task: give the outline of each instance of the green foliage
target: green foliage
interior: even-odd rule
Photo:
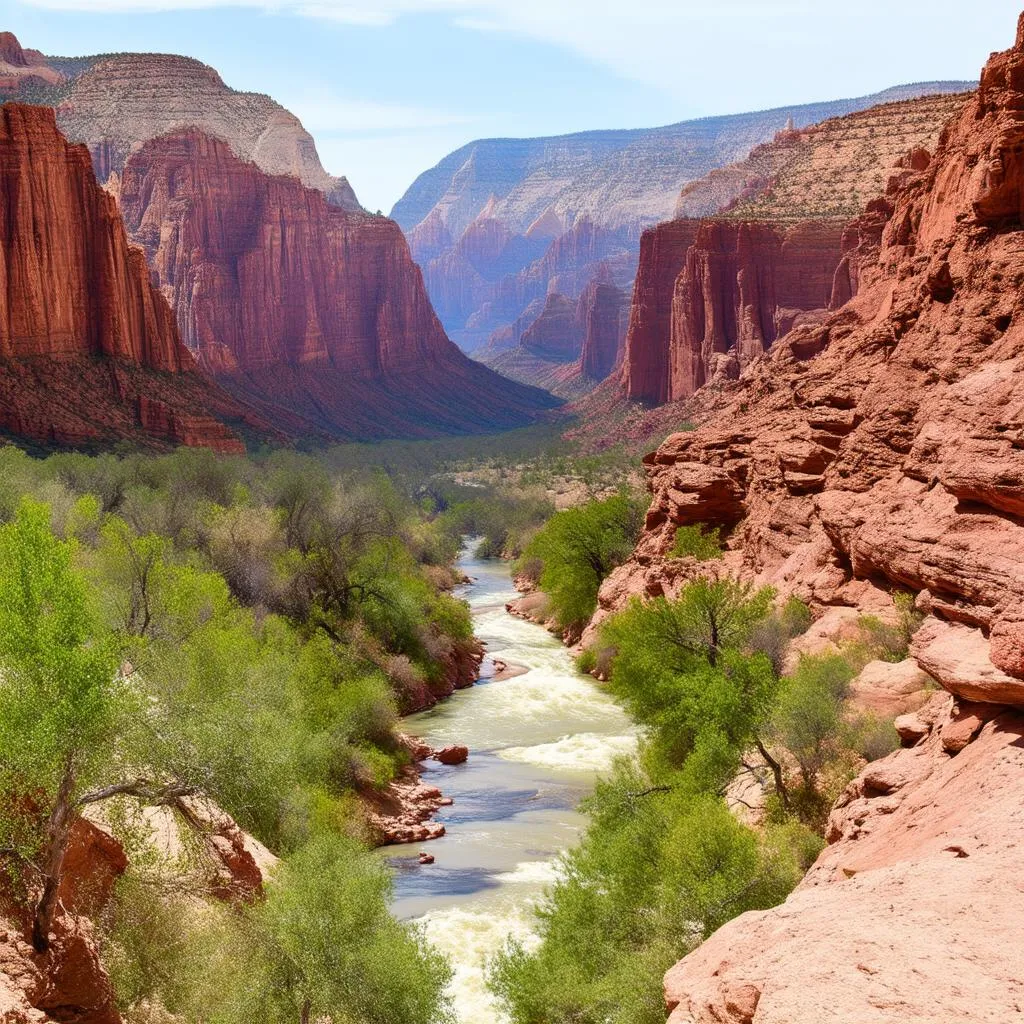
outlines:
[[[678,558],[691,557],[702,562],[721,558],[723,553],[720,528],[707,529],[702,523],[688,526],[682,526],[677,529],[673,546],[669,553],[669,557]]]
[[[444,993],[451,971],[444,959],[426,945],[416,930],[395,920],[389,913],[390,879],[386,867],[347,838],[320,836],[295,853],[278,870],[264,901],[235,912],[210,910],[197,916],[183,904],[169,903],[142,881],[131,876],[121,883],[118,897],[104,919],[104,960],[110,965],[117,996],[130,1021],[144,1021],[146,1004],[162,1005],[185,1020],[216,1024],[268,1024],[329,1019],[340,1024],[443,1024],[450,1019]]]
[[[579,628],[589,619],[597,605],[597,593],[602,582],[612,570],[626,559],[634,546],[642,524],[642,508],[639,502],[624,494],[555,513],[534,537],[524,551],[524,559],[537,559],[543,566],[539,579],[541,589],[548,595],[556,621],[565,629]]]
[[[898,592],[894,597],[895,621],[887,622],[875,616],[862,616],[858,622],[861,638],[852,647],[850,654],[864,663],[873,659],[877,659],[895,663],[905,660],[909,655],[909,646],[914,635],[925,617],[915,608],[913,596]]]
[[[467,606],[443,592],[460,539],[429,499],[376,468],[340,471],[327,456],[271,455],[264,464],[184,449],[163,457],[58,455],[42,461],[0,448],[0,791],[0,864],[9,894],[33,910],[35,947],[43,953],[52,924],[67,834],[61,824],[95,801],[132,853],[133,869],[111,911],[104,953],[129,1020],[144,1020],[147,1001],[173,1008],[185,1021],[274,1021],[308,1012],[338,1021],[442,1020],[447,967],[414,932],[389,917],[386,869],[354,839],[363,829],[355,793],[387,785],[407,758],[394,728],[408,688],[438,684],[472,634]],[[268,900],[243,914],[193,913],[194,902],[135,870],[151,858],[140,808],[150,802],[176,807],[180,797],[201,791],[284,858]]]
[[[609,687],[637,722],[651,727],[649,757],[677,769],[692,755],[702,737],[721,736],[735,754],[718,769],[728,773],[745,744],[765,720],[774,701],[776,680],[770,661],[761,654],[750,654],[744,649],[754,627],[765,618],[771,606],[772,592],[768,589],[756,591],[730,580],[716,581],[699,580],[687,586],[675,602],[660,598],[644,603],[635,601],[603,627],[601,640],[615,650]]]
[[[115,677],[116,659],[110,636],[98,630],[91,613],[85,582],[72,566],[73,544],[57,540],[50,529],[48,508],[25,499],[12,522],[0,527],[0,790],[16,806],[35,808],[30,821],[12,811],[0,814],[0,847],[13,847],[30,859],[43,848],[44,834],[39,822],[47,817],[63,786],[71,786],[67,799],[102,779],[138,701]]]
[[[788,832],[769,830],[763,837],[741,824],[717,797],[691,789],[678,774],[665,776],[657,787],[636,766],[620,765],[612,779],[600,785],[588,804],[592,819],[583,843],[566,857],[563,875],[539,911],[543,942],[533,954],[511,941],[490,966],[489,982],[515,1024],[660,1024],[665,1018],[660,983],[665,970],[720,925],[745,910],[771,906],[783,898],[799,878],[807,842],[796,843]]]

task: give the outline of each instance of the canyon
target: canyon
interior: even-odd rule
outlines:
[[[192,444],[227,451],[243,451],[242,441],[228,423],[272,433],[261,420],[229,397],[200,372],[179,337],[169,305],[151,282],[144,258],[129,242],[113,199],[96,183],[86,149],[68,144],[58,131],[52,110],[9,103],[0,107],[0,185],[6,198],[0,220],[0,429],[44,443],[94,445],[130,439],[149,445]]]
[[[672,216],[680,201],[680,190],[716,169],[740,161],[791,123],[800,128],[889,101],[896,103],[924,95],[962,92],[969,83],[936,82],[899,87],[871,96],[733,116],[701,119],[655,129],[593,132],[551,138],[475,141],[455,152],[418,178],[391,212],[409,237],[414,258],[422,265],[429,294],[448,333],[460,346],[508,375],[575,397],[592,389],[620,363],[623,351],[597,361],[584,355],[578,335],[563,338],[571,358],[542,358],[520,341],[523,333],[540,315],[550,294],[576,303],[596,280],[629,294],[633,290],[643,230]],[[596,312],[605,319],[595,331],[606,339],[619,332],[618,311],[605,303]],[[731,199],[719,187],[705,212],[712,213]],[[927,110],[933,136],[943,121],[941,112]],[[871,150],[865,133],[860,147]]]
[[[800,129],[787,128],[743,161],[715,171],[682,189],[673,218],[643,232],[620,383],[628,399],[654,406],[685,399],[710,380],[735,378],[755,358],[799,323],[809,323],[851,298],[850,282],[843,279],[844,255],[857,240],[848,232],[849,222],[884,188],[888,177],[901,172],[907,153],[911,163],[934,147],[943,126],[964,102],[964,94],[927,96],[883,105]]]
[[[444,335],[401,231],[394,222],[362,210],[344,179],[332,178],[321,167],[313,141],[295,117],[268,97],[231,90],[214,70],[193,59],[171,55],[123,54],[72,59],[26,56],[13,35],[5,43],[11,61],[48,68],[46,89],[22,81],[21,88],[34,103],[54,105],[58,126],[71,141],[87,145],[96,175],[120,206],[131,241],[142,248],[175,315],[180,336],[202,370],[234,396],[225,405],[237,419],[245,408],[252,422],[273,422],[282,437],[328,440],[364,440],[486,431],[525,425],[559,402],[543,392],[510,382],[463,355]],[[147,404],[141,414],[175,436],[189,434],[184,411]],[[53,440],[78,440],[71,433]]]
[[[697,429],[672,435],[644,460],[653,499],[636,552],[603,584],[594,625],[635,596],[672,595],[702,571],[700,562],[669,557],[677,528],[698,523],[722,528],[728,541],[720,571],[800,597],[816,611],[823,640],[863,610],[885,613],[893,594],[911,593],[924,620],[911,645],[912,659],[942,689],[924,709],[896,721],[905,749],[867,766],[832,810],[826,848],[805,880],[781,907],[736,918],[667,974],[666,996],[673,1024],[812,1024],[824,1016],[871,1021],[1009,1020],[1020,1012],[1024,981],[1013,954],[1020,937],[1019,844],[1024,682],[1022,436],[1024,325],[1020,303],[1024,230],[1024,85],[1024,15],[1013,48],[991,57],[978,88],[942,131],[933,155],[912,150],[845,234],[844,271],[835,309],[795,326],[749,362],[740,378],[705,386],[689,404]],[[963,907],[972,907],[982,927],[964,927]]]

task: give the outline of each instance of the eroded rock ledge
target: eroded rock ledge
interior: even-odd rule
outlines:
[[[673,595],[705,565],[668,557],[678,527],[700,523],[724,528],[730,549],[713,570],[799,596],[835,627],[893,592],[911,593],[927,617],[912,646],[913,659],[947,691],[897,723],[907,748],[867,767],[833,809],[825,852],[783,906],[737,918],[667,973],[665,990],[673,1024],[789,1024],[980,1021],[1004,1023],[1024,1015],[1024,882],[1024,407],[1024,15],[1014,48],[989,60],[977,93],[943,131],[933,159],[915,153],[850,228],[844,272],[855,296],[818,324],[799,325],[744,371],[739,381],[708,393],[701,428],[672,436],[646,460],[653,500],[634,558],[605,581],[596,622],[636,595]]]

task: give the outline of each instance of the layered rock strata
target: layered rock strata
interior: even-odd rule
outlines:
[[[0,108],[0,184],[6,199],[0,210],[0,429],[53,444],[91,444],[131,437],[150,442],[198,444],[226,451],[242,451],[242,443],[220,419],[245,420],[247,413],[198,372],[191,355],[181,343],[170,307],[152,284],[143,254],[130,245],[114,201],[97,185],[85,148],[70,146],[57,130],[52,110],[7,103]]]
[[[267,175],[255,165],[239,160],[226,143],[192,130],[150,141],[128,159],[121,182],[120,203],[129,230],[144,249],[161,287],[175,309],[182,337],[205,367],[230,389],[293,432],[362,438],[459,432],[519,425],[552,402],[546,395],[510,383],[462,355],[447,338],[434,312],[401,232],[392,220],[330,205],[321,194],[288,177]]]

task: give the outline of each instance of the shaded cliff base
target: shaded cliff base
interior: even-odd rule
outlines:
[[[70,447],[86,451],[109,450],[110,446],[124,441],[145,449],[160,451],[179,445],[207,447],[220,452],[237,454],[245,452],[245,439],[253,443],[284,443],[287,439],[254,411],[243,406],[201,374],[164,372],[99,357],[67,358],[38,357],[0,361],[0,431],[19,441],[26,440],[39,451]]]
[[[246,373],[220,375],[218,381],[227,391],[294,436],[325,440],[381,440],[391,438],[413,439],[495,432],[526,426],[546,416],[557,416],[560,400],[543,391],[510,381],[460,355],[450,363],[435,364],[418,371],[392,375],[382,380],[357,377],[331,366],[294,367],[285,365]]]

